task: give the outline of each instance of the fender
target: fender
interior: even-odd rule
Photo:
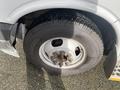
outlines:
[[[89,12],[93,13],[101,17],[102,17],[108,21],[112,23],[114,22],[118,19],[117,16],[113,15],[113,13],[101,6],[95,3],[91,2],[88,1],[90,0],[51,0],[53,1],[45,0],[34,0],[36,1],[31,1],[23,4],[12,11],[8,16],[6,20],[6,22],[13,24],[21,17],[25,15],[35,11],[47,9],[58,8],[64,8],[75,9]]]
[[[115,32],[117,37],[116,39],[115,50],[112,51],[116,52],[111,55],[107,55],[111,57],[114,56],[116,57],[113,61],[119,62],[120,58],[119,59],[120,55],[120,22],[117,16],[113,14],[110,10],[107,9],[102,6],[98,5],[95,3],[89,1],[83,0],[50,0],[52,1],[46,0],[33,0],[35,1],[31,1],[27,3],[23,4],[22,5],[18,7],[10,13],[8,17],[5,21],[12,24],[15,24],[19,18],[25,15],[35,11],[47,9],[57,8],[61,8],[74,9],[80,10],[92,13],[97,15],[103,18],[111,24],[114,29],[114,33]],[[114,67],[111,70],[111,72],[109,76],[109,78],[111,74],[114,68]],[[107,68],[111,67],[110,66],[109,64]],[[110,58],[108,59],[112,59],[114,58]],[[116,64],[113,65],[115,66]]]

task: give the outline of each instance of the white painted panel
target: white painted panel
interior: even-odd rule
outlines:
[[[120,0],[99,0],[98,3],[109,10],[113,13],[118,17],[120,18]]]
[[[0,22],[5,21],[5,20],[11,12],[15,10],[18,6],[22,5],[22,4],[27,2],[31,0],[0,0]]]
[[[53,2],[53,1],[58,2],[62,2],[63,6],[66,7],[68,6],[63,3],[68,1],[70,2],[67,2],[72,4],[74,1],[79,3],[81,5],[79,5],[80,7],[83,6],[79,1],[82,1],[80,0],[0,0],[0,22],[3,22],[8,23],[6,22],[10,23],[14,23],[12,22],[13,21],[9,22],[6,20],[8,19],[10,14],[13,12],[16,13],[13,11],[18,9],[16,8],[19,8],[23,6],[25,7],[25,5],[31,2],[40,1],[44,2],[46,3],[41,3],[39,2],[39,5],[47,3],[47,4]],[[86,2],[91,2],[97,4],[95,5],[100,5],[106,8],[115,15],[115,16],[120,17],[120,0],[82,0]],[[93,7],[95,11],[95,8],[97,12],[97,8],[95,7]],[[50,5],[52,6],[55,7],[53,6],[57,7],[57,6],[53,4],[54,5]],[[86,3],[85,7],[88,7]],[[33,4],[32,6],[34,6]],[[74,4],[73,6],[75,6]],[[30,5],[29,7],[31,7]]]

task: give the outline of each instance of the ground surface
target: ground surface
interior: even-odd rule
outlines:
[[[120,90],[120,82],[116,82],[108,81],[105,77],[104,72],[102,67],[102,63],[95,68],[90,71],[83,74],[76,75],[74,76],[64,77],[56,76],[52,76],[48,75],[42,71],[38,70],[34,67],[26,62],[25,56],[22,47],[22,43],[21,45],[20,42],[17,45],[17,50],[18,48],[21,57],[19,59],[5,54],[1,52],[0,53],[0,90]],[[103,62],[104,60],[106,58],[103,58]]]

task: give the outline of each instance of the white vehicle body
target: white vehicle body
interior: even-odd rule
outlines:
[[[108,0],[50,0],[52,1],[44,0],[8,0],[10,1],[6,0],[1,0],[0,3],[0,12],[1,10],[0,15],[1,15],[0,18],[0,22],[9,23],[14,24],[18,19],[24,15],[29,13],[32,12],[39,10],[47,9],[52,8],[69,8],[74,9],[83,10],[94,13],[110,21],[110,18],[114,22],[119,19],[120,15],[119,8],[120,10],[119,2],[120,4],[120,1]]]
[[[4,23],[8,24],[12,24],[10,25],[16,24],[19,19],[25,15],[35,11],[48,9],[61,8],[74,9],[83,11],[92,13],[102,18],[103,18],[112,26],[117,37],[116,38],[116,49],[117,59],[119,62],[120,58],[120,1],[118,0],[0,0],[0,21],[3,25]],[[9,40],[7,40],[1,39],[1,44],[0,50],[1,50],[12,55],[17,56],[18,56],[16,51],[13,47],[11,48],[9,44]],[[8,44],[7,48],[3,48],[2,46],[6,45],[4,44],[6,43]],[[2,43],[3,41],[4,43],[3,45]],[[9,51],[12,50],[14,51]]]

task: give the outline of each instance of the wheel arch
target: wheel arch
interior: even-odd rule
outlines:
[[[40,10],[51,9],[59,8],[74,9],[88,12],[93,13],[107,20],[108,22],[113,23],[118,19],[114,14],[113,16],[113,13],[101,6],[95,3],[89,2],[85,0],[86,1],[82,0],[84,1],[80,0],[79,1],[77,0],[62,0],[58,1],[54,0],[50,1],[46,0],[42,1],[36,0],[37,1],[30,2],[22,5],[13,10],[8,16],[6,20],[7,22],[12,24],[13,23],[14,23],[20,18],[27,14]],[[70,2],[72,3],[69,3]]]

